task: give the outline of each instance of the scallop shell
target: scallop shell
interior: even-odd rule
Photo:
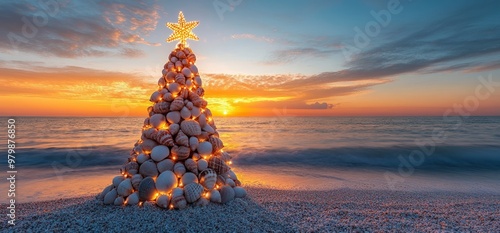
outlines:
[[[215,172],[220,175],[220,174],[224,174],[230,170],[229,166],[225,165],[227,164],[219,158],[217,157],[210,157],[208,161],[208,166],[209,168],[214,169]]]
[[[171,102],[170,107],[170,111],[180,111],[184,106],[184,100],[181,98],[178,97],[176,98]]]
[[[139,170],[139,166],[137,162],[130,162],[122,166],[122,168],[120,170],[123,175],[133,176],[133,175],[137,174],[138,170]]]
[[[182,61],[181,61],[183,65],[183,66],[187,66],[189,64],[187,59],[182,59]]]
[[[182,99],[187,99],[189,95],[189,90],[184,88],[179,92],[179,97],[184,98]]]
[[[204,89],[202,87],[198,87],[195,92],[199,97],[203,97],[204,95]]]
[[[176,142],[178,146],[179,145],[187,147],[189,146],[189,138],[182,132],[184,131],[179,131],[179,132],[176,137],[175,142]]]
[[[177,83],[171,83],[169,84],[168,85],[168,89],[173,96],[177,95],[180,92],[181,88],[179,84]]]
[[[189,119],[188,120],[184,120],[181,124],[181,129],[186,135],[191,136],[196,136],[200,134],[201,134],[201,129],[199,123],[193,120]]]
[[[196,175],[194,173],[190,172],[186,172],[182,177],[181,180],[181,184],[183,184],[185,186],[191,183],[198,183],[198,179]]]
[[[190,171],[196,175],[198,175],[198,167],[197,162],[192,159],[187,159],[184,163],[185,166],[188,171]]]
[[[174,163],[174,161],[170,159],[166,159],[158,163],[157,164],[157,168],[160,173],[163,173],[165,171],[173,171]]]
[[[154,200],[154,197],[157,191],[155,187],[155,181],[150,177],[146,177],[140,182],[139,187],[138,193],[139,195],[139,199],[142,201],[150,201]]]
[[[192,137],[189,138],[189,145],[192,151],[195,151],[197,148],[199,144],[199,141],[197,137],[192,136]]]
[[[176,174],[177,177],[182,177],[182,175],[186,172],[186,168],[185,167],[182,163],[179,162],[175,164],[173,169],[175,174]]]
[[[193,111],[190,111],[185,105],[180,112],[181,116],[183,119],[187,119],[191,118],[192,112]]]
[[[188,55],[187,58],[188,62],[192,64],[194,64],[196,61],[196,55],[193,53],[192,53]]]
[[[235,194],[235,198],[244,198],[247,194],[246,190],[244,188],[237,186],[238,187],[233,187],[234,192]]]
[[[199,182],[208,190],[210,190],[214,188],[217,180],[217,176],[216,172],[212,169],[204,169],[199,175]]]
[[[161,161],[169,156],[169,149],[168,147],[163,145],[159,145],[159,146],[154,147],[152,151],[151,152],[151,157],[153,160],[158,162]]]
[[[166,84],[166,81],[163,75],[162,77],[160,77],[158,81],[158,85],[160,88],[164,88]]]
[[[198,67],[197,69],[196,65],[192,64],[194,65],[190,65],[189,68],[192,73],[197,74],[198,74]]]
[[[175,111],[171,111],[173,112],[169,112],[166,116],[167,120],[170,124],[175,124],[179,123],[181,118],[180,113],[181,112]]]
[[[137,205],[139,202],[139,196],[138,192],[135,192],[131,194],[126,198],[125,203],[128,205],[132,205],[130,206]]]
[[[158,174],[157,166],[153,160],[149,160],[143,163],[142,163],[139,169],[139,173],[145,177],[156,177]]]
[[[155,103],[153,107],[153,112],[158,113],[165,114],[169,112],[170,107],[170,103],[168,102],[157,102],[159,103]]]
[[[200,143],[197,148],[197,152],[203,157],[211,155],[212,151],[212,146],[210,142],[205,141]]]
[[[207,120],[205,119],[207,119],[205,114],[201,114],[198,118],[198,121],[200,125],[200,127],[205,127],[207,124]]]
[[[161,173],[156,180],[156,184],[155,186],[158,191],[165,194],[171,192],[176,186],[177,188],[178,180],[175,174],[171,171],[168,170]]]
[[[180,59],[185,59],[186,57],[185,53],[183,51],[179,51],[176,53],[176,57]]]
[[[201,76],[195,76],[194,79],[194,83],[197,87],[201,87],[202,85],[202,81],[200,77]]]
[[[235,194],[234,190],[231,186],[225,185],[227,186],[223,186],[220,191],[221,197],[221,203],[224,204],[229,202],[235,199]]]
[[[190,183],[184,187],[184,195],[188,203],[192,203],[196,201],[202,196],[203,190],[203,186],[197,183]]]
[[[117,193],[116,189],[113,189],[110,191],[104,196],[103,201],[104,204],[113,204],[118,194]]]
[[[197,161],[198,170],[201,171],[206,170],[208,167],[208,163],[205,159],[201,159]]]
[[[99,194],[98,199],[98,200],[103,201],[106,194],[114,188],[114,187],[112,184],[103,189],[103,191]]]
[[[175,81],[176,73],[171,71],[166,74],[165,78],[167,82],[171,82]]]
[[[167,90],[168,93],[165,93],[163,96],[163,100],[169,102],[173,101],[175,99],[172,94],[173,93],[168,92],[168,90],[166,89],[163,90]],[[170,104],[168,108],[168,109],[170,108]]]
[[[172,63],[170,60],[171,57],[169,55],[169,58],[166,63],[165,63],[163,68],[166,69],[168,69],[169,64],[173,64]]]
[[[158,91],[154,91],[156,92],[153,92],[150,98],[151,103],[152,102],[156,102],[155,103],[159,101],[160,101],[161,97],[161,95]]]
[[[126,179],[122,176],[115,176],[112,181],[113,187],[116,188],[117,188],[120,183],[124,180]]]
[[[187,77],[185,78],[190,78],[192,74],[191,70],[188,68],[186,67],[182,69],[182,72],[183,76]]]
[[[192,107],[191,111],[190,112],[190,116],[192,115],[193,117],[197,117],[201,115],[201,111],[200,108],[196,107]]]
[[[182,73],[178,73],[175,78],[175,82],[181,85],[185,85],[186,84],[186,80],[185,76]]]
[[[139,186],[139,185],[142,180],[143,179],[141,174],[135,174],[137,175],[133,175],[131,179],[132,187],[136,190],[138,190]]]
[[[184,105],[190,110],[192,110],[194,106],[192,102],[190,101],[189,101]]]
[[[175,64],[173,62],[169,61],[170,62],[166,63],[166,68],[170,71],[174,71],[175,69]]]
[[[234,181],[232,179],[228,178],[227,180],[226,178],[226,184],[232,187],[235,187],[236,186]]]
[[[210,193],[210,201],[216,203],[221,203],[221,195],[219,191],[214,189]]]
[[[189,92],[188,99],[192,102],[194,106],[199,107],[200,107],[202,103],[202,99],[194,92]]]
[[[171,124],[168,128],[170,132],[172,135],[176,135],[180,130],[180,128],[179,124],[173,123],[175,124]]]
[[[161,128],[166,126],[165,116],[162,114],[154,114],[154,115],[150,117],[150,122],[152,126],[152,127],[157,128]]]
[[[125,179],[125,180],[121,182],[117,188],[117,191],[118,195],[125,197],[126,197],[132,193],[133,193],[133,187],[131,181],[131,179]]]
[[[174,146],[175,144],[172,136],[169,130],[159,130],[157,134],[156,135],[155,140],[162,145],[169,146]]]
[[[159,195],[156,200],[156,204],[160,207],[166,209],[168,209],[169,208],[170,198],[168,195]]]
[[[179,59],[177,57],[173,56],[170,58],[170,61],[175,64]]]
[[[185,198],[184,195],[184,190],[181,188],[174,188],[172,192],[172,196],[171,203],[172,204],[174,208],[181,209],[183,209],[187,207],[187,203]]]
[[[222,140],[221,141],[218,137],[210,136],[209,141],[212,145],[212,152],[215,152],[221,150],[224,146]]]
[[[154,128],[150,128],[148,129],[143,131],[143,136],[148,139],[155,139],[155,137],[158,132],[158,130]]]
[[[175,67],[177,71],[180,71],[182,69],[183,65],[182,66],[182,61],[176,61],[175,63]]]
[[[124,198],[122,196],[118,196],[114,201],[114,205],[119,206],[123,205],[124,203]]]
[[[176,158],[173,160],[184,160],[188,158],[190,154],[190,150],[188,147],[182,146],[174,146],[173,148],[172,146],[171,152],[172,158]]]
[[[146,139],[145,141],[144,139],[140,145],[140,146],[142,150],[142,151],[147,152],[149,153],[154,147],[158,145],[159,144],[155,141],[150,139]]]

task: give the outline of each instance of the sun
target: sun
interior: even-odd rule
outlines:
[[[225,109],[223,112],[223,115],[227,115],[228,113],[227,109],[226,111]]]

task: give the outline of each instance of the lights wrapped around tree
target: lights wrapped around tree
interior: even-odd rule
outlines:
[[[224,145],[220,138],[210,110],[207,106],[208,102],[204,98],[204,92],[201,79],[196,64],[196,56],[186,43],[187,39],[198,39],[191,30],[199,24],[195,21],[186,22],[181,11],[178,23],[166,23],[174,32],[166,41],[181,40],[170,54],[162,72],[162,76],[158,81],[158,89],[152,93],[150,101],[154,104],[148,108],[149,117],[144,120],[141,137],[135,144],[129,155],[128,162],[124,164],[121,170],[121,175],[113,178],[112,184],[105,188],[98,197],[104,204],[125,205],[137,205],[141,206],[146,202],[154,202],[157,206],[167,209],[183,209],[189,205],[204,206],[211,202],[220,203],[227,203],[235,198],[244,197],[246,193],[236,175],[229,166],[231,162],[231,156],[223,150]]]

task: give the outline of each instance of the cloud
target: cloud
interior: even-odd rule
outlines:
[[[327,49],[309,48],[293,48],[289,49],[273,51],[268,60],[267,60],[262,64],[270,65],[287,64],[301,58],[324,58],[335,52],[338,52],[338,50]]]
[[[235,34],[230,37],[233,39],[247,39],[262,42],[273,43],[275,40],[271,38],[263,36],[257,36],[253,34]]]
[[[159,43],[152,43],[143,38],[155,29],[159,17],[158,8],[154,1],[104,1],[100,2],[84,1],[7,1],[0,2],[0,34],[7,35],[0,38],[0,51],[8,53],[18,51],[71,58],[93,56],[107,56],[111,55],[122,56],[137,56],[141,55],[137,48],[139,44],[158,47]]]

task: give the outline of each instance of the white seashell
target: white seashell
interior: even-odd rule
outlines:
[[[145,118],[143,125],[146,126],[150,125],[150,121],[148,120],[151,118],[147,117],[149,118]]]
[[[116,188],[117,188],[122,181],[126,179],[122,176],[115,176],[112,181],[113,187]]]
[[[197,161],[197,162],[198,169],[200,172],[206,170],[208,167],[208,163],[205,159],[201,159]]]
[[[173,169],[176,176],[180,178],[184,173],[185,175],[186,170],[185,166],[181,163],[179,162],[174,165],[174,169]]]
[[[181,61],[183,66],[187,66],[188,64],[188,60],[186,59],[182,59],[182,61]]]
[[[162,74],[163,78],[168,72],[168,68],[167,70],[164,66],[164,69],[162,70]]]
[[[174,141],[171,133],[170,130],[159,130],[156,135],[155,138],[156,141],[162,145],[169,146],[174,146]]]
[[[192,151],[195,151],[197,148],[199,144],[199,141],[197,137],[192,136],[192,137],[189,138],[189,145]]]
[[[227,178],[226,177],[222,175],[218,175],[217,178],[216,184],[222,187],[222,186],[226,185],[226,182],[225,182]]]
[[[183,76],[187,77],[185,78],[190,78],[192,74],[191,70],[188,68],[186,67],[182,69],[182,72]]]
[[[166,84],[166,81],[164,77],[165,76],[161,77],[160,77],[158,81],[158,85],[160,88],[164,88]]]
[[[106,194],[114,188],[113,184],[110,185],[104,188],[102,192],[99,194],[98,199],[98,200],[103,201]]]
[[[150,177],[145,177],[140,183],[138,192],[140,201],[150,201],[154,200],[155,194],[156,196],[157,191],[155,187],[155,181]]]
[[[164,89],[162,90],[166,90],[164,91],[168,93],[165,93],[163,94],[163,98],[161,98],[165,101],[170,102],[174,100],[175,99],[172,94],[173,93],[168,92],[168,90],[169,89]]]
[[[188,101],[185,105],[189,110],[192,110],[194,106],[192,102]]]
[[[181,85],[185,85],[186,84],[186,80],[185,76],[182,73],[178,73],[175,78],[175,82]]]
[[[196,207],[201,207],[206,206],[208,205],[210,201],[207,199],[203,197],[199,198],[193,205]]]
[[[174,208],[181,209],[183,209],[187,207],[187,203],[185,198],[184,195],[184,190],[181,188],[174,188],[172,192],[172,196],[171,203],[172,204]]]
[[[158,163],[157,164],[157,168],[160,173],[162,173],[166,171],[173,171],[174,163],[174,161],[170,159],[166,159]]]
[[[206,100],[202,99],[201,100],[201,104],[200,102],[199,107],[203,108],[203,109],[207,108],[208,102]]]
[[[238,180],[236,174],[231,170],[229,170],[226,174],[228,177],[234,181],[234,180]]]
[[[175,67],[177,71],[180,71],[182,69],[183,65],[182,66],[182,61],[176,61],[175,63]]]
[[[139,196],[138,192],[135,192],[131,194],[126,198],[125,202],[126,204],[131,206],[136,205],[139,203]]]
[[[191,79],[187,79],[185,85],[187,88],[187,89],[191,89],[193,86],[193,81],[192,83]]]
[[[198,122],[199,122],[201,128],[205,127],[207,124],[207,119],[205,114],[201,114],[198,118]]]
[[[200,97],[194,92],[189,92],[188,99],[192,102],[194,106],[199,107],[203,104],[202,103],[203,99],[200,98],[202,97]]]
[[[195,174],[196,175],[198,175],[198,169],[197,162],[192,159],[187,159],[184,163],[185,166],[187,170]]]
[[[235,194],[235,198],[242,198],[246,196],[247,194],[247,193],[245,189],[239,186],[233,188]]]
[[[143,178],[141,174],[135,174],[137,175],[133,175],[131,179],[132,187],[136,190],[138,190],[140,182],[141,182]]]
[[[221,196],[219,191],[215,189],[210,192],[210,201],[216,203],[221,203]]]
[[[156,204],[160,207],[166,209],[168,209],[169,208],[170,198],[168,195],[159,195],[156,200]]]
[[[194,83],[197,87],[201,87],[202,85],[202,81],[200,77],[200,75],[199,77],[198,75],[194,77]]]
[[[207,141],[199,143],[199,144],[197,148],[197,152],[199,153],[201,157],[203,157],[211,155],[212,151],[212,146],[210,142],[205,142]]]
[[[209,141],[212,145],[212,148],[214,153],[221,150],[224,146],[222,140],[217,137],[211,136],[210,135]]]
[[[119,206],[123,205],[124,203],[124,198],[120,196],[118,196],[114,201],[114,205]]]
[[[196,161],[197,161],[202,157],[197,153],[193,153],[192,155],[192,159]]]
[[[158,175],[158,171],[155,163],[153,160],[150,160],[146,161],[142,164],[141,165],[139,169],[139,173],[145,177],[155,177]]]
[[[170,62],[166,63],[166,68],[170,71],[174,71],[175,69],[175,64],[173,62],[169,61]]]
[[[230,187],[235,187],[236,186],[234,181],[232,179],[228,178],[227,180],[226,178],[226,184],[232,186]]]
[[[198,87],[195,92],[199,97],[203,97],[204,95],[204,89],[202,87]]]
[[[199,123],[193,120],[189,119],[188,120],[184,120],[181,124],[181,129],[186,135],[191,136],[196,136],[200,134],[201,134],[201,129]]]
[[[179,51],[176,53],[176,57],[180,59],[185,59],[186,57],[185,53],[183,51]]]
[[[170,107],[170,111],[180,111],[184,106],[184,102],[182,98],[178,97],[174,99],[175,100],[171,102]]]
[[[159,103],[155,103],[153,107],[153,112],[155,113],[159,113],[164,114],[168,113],[168,112],[170,108],[170,103],[168,102],[157,102]]]
[[[191,183],[198,183],[198,179],[196,175],[194,173],[190,172],[187,172],[182,176],[181,180],[181,184],[185,186]]]
[[[203,190],[203,186],[197,183],[190,183],[184,187],[184,194],[185,198],[188,203],[192,203],[196,201],[202,196]]]
[[[179,59],[176,57],[174,56],[170,58],[170,61],[175,64]]]
[[[199,182],[208,190],[210,190],[214,188],[216,184],[217,180],[217,176],[216,172],[212,169],[204,169],[199,175]]]
[[[122,168],[120,170],[122,174],[123,175],[130,176],[134,175],[138,173],[139,165],[137,162],[133,161],[131,161],[122,166]]]
[[[120,183],[117,189],[118,196],[119,195],[125,197],[126,197],[132,193],[133,193],[133,187],[131,181],[131,179],[126,179]]]
[[[176,123],[172,124],[171,124],[168,128],[171,134],[171,135],[175,135],[179,132],[180,128],[180,125]]]
[[[192,64],[194,65],[190,65],[189,70],[190,68],[190,71],[196,75],[198,74],[198,67],[197,69],[196,65]]]
[[[212,115],[211,110],[207,108],[207,110],[206,108],[204,112],[207,118],[207,119],[212,117]]]
[[[178,181],[177,176],[176,178],[175,174],[171,171],[168,170],[161,173],[156,180],[156,184],[155,186],[158,191],[163,194],[166,194],[172,191],[173,188],[177,187]]]
[[[114,188],[105,195],[103,201],[104,204],[113,204],[118,194],[117,193],[116,189]]]
[[[170,152],[168,147],[163,145],[159,145],[159,146],[154,147],[152,151],[151,152],[151,159],[158,162],[161,161],[169,156]]]
[[[217,157],[210,157],[208,160],[208,167],[214,170],[219,175],[227,173],[230,169],[226,164],[226,163],[219,158]]]
[[[190,64],[194,64],[196,61],[196,55],[193,53],[192,53],[188,55],[187,58],[187,59]]]
[[[167,121],[171,124],[175,124],[179,123],[181,118],[180,114],[181,113],[177,111],[173,111],[168,113],[166,119],[167,117]]]
[[[173,148],[172,146],[171,152],[172,158],[175,160],[183,160],[187,159],[190,155],[190,151],[189,147],[181,146],[174,146]]]
[[[141,144],[140,145],[140,146],[142,150],[142,152],[146,152],[149,153],[154,147],[158,145],[158,143],[156,141],[148,139],[144,139],[146,140],[143,140]]]
[[[167,82],[171,82],[175,81],[176,74],[175,72],[171,72],[171,71],[167,73],[165,77],[165,78]]]
[[[181,110],[180,112],[181,116],[183,119],[187,119],[191,118],[192,112],[193,111],[190,111],[185,105]]]
[[[182,132],[184,131],[179,131],[179,132],[176,137],[175,142],[176,140],[177,145],[179,145],[187,147],[189,146],[189,138]]]
[[[201,111],[200,108],[196,107],[192,107],[191,111],[190,112],[190,116],[192,115],[193,117],[197,117],[201,115]]]
[[[162,114],[154,114],[154,115],[150,117],[150,121],[151,125],[155,128],[161,128],[166,126],[165,116]]]
[[[171,83],[169,84],[168,85],[168,89],[173,96],[175,96],[180,92],[181,88],[181,86],[177,83]]]
[[[138,155],[136,159],[139,164],[141,164],[150,159],[149,155],[142,153]]]
[[[156,92],[153,92],[150,98],[150,101],[155,103],[161,100],[161,95],[158,91],[154,91]]]
[[[228,162],[233,158],[228,154],[230,153],[224,152],[218,152],[220,153],[216,156],[219,156],[224,162]],[[236,178],[233,178],[233,180],[236,180]]]
[[[235,194],[234,190],[231,186],[225,185],[227,186],[223,186],[220,191],[221,197],[221,203],[223,204],[227,203],[231,201],[235,198]]]

